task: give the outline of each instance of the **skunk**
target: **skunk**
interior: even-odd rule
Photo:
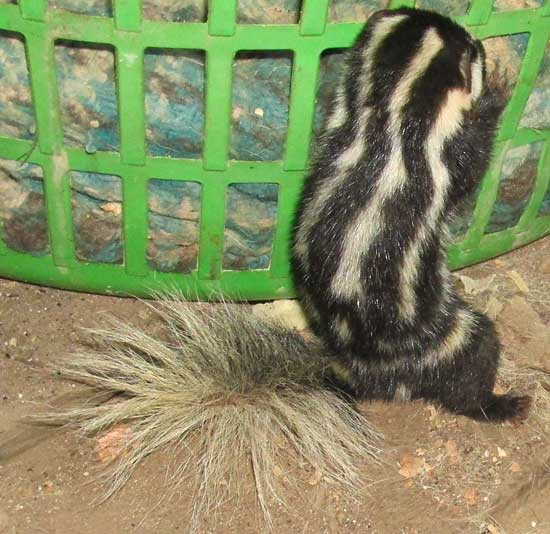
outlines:
[[[375,12],[349,54],[332,107],[318,141],[297,212],[292,245],[292,262],[296,284],[316,333],[331,354],[333,379],[360,397],[402,401],[421,398],[439,403],[448,410],[478,419],[500,421],[527,415],[530,398],[493,394],[500,349],[495,329],[489,318],[471,308],[454,291],[446,263],[448,221],[461,201],[475,190],[489,164],[499,118],[506,103],[507,86],[498,75],[487,77],[483,44],[447,17],[428,11],[404,8]]]

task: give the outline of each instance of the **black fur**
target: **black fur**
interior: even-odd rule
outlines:
[[[341,126],[324,130],[314,150],[313,162],[297,212],[293,241],[293,268],[296,285],[309,309],[315,333],[325,342],[340,370],[332,380],[338,382],[343,368],[347,386],[356,396],[391,400],[402,390],[410,397],[434,400],[454,412],[480,419],[503,420],[526,415],[529,398],[497,396],[492,393],[499,361],[499,343],[491,320],[467,306],[450,287],[446,265],[446,224],[456,206],[474,190],[488,167],[498,121],[506,102],[505,87],[497,78],[484,79],[482,92],[469,109],[461,110],[460,127],[444,140],[439,156],[448,172],[444,201],[435,221],[428,217],[441,176],[433,176],[426,145],[451,91],[472,92],[472,61],[481,61],[485,78],[484,52],[481,44],[448,18],[431,12],[405,8],[394,11],[382,11],[373,15],[348,56],[343,83],[346,114]],[[404,182],[379,204],[371,222],[376,232],[361,256],[360,295],[350,299],[331,289],[345,252],[344,244],[352,222],[374,201],[383,179],[391,179],[386,170],[392,150],[389,107],[393,92],[421,47],[423,39],[432,28],[443,43],[425,69],[415,78],[399,118]],[[406,255],[417,239],[420,244],[416,273],[411,289],[414,299],[414,315],[404,318],[400,307],[403,297],[402,283]],[[403,16],[374,50],[368,95],[361,101],[365,53],[370,49],[377,25],[394,16]],[[363,110],[371,110],[364,133],[364,150],[352,167],[343,173],[337,159],[350,147],[360,131]],[[335,180],[345,178],[318,210],[307,211]],[[345,320],[350,336],[338,335],[338,324]],[[461,315],[467,315],[467,329],[458,331]],[[453,334],[461,338],[453,350],[444,350],[458,339]]]

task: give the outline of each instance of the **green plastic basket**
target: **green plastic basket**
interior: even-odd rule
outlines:
[[[220,291],[230,298],[269,299],[294,296],[289,269],[289,238],[294,209],[305,175],[314,116],[317,81],[321,54],[326,50],[350,47],[363,25],[359,23],[327,23],[328,0],[303,0],[299,24],[277,25],[236,24],[237,0],[211,0],[207,23],[156,22],[142,19],[140,0],[114,0],[114,18],[95,17],[48,9],[46,0],[19,0],[18,5],[0,5],[0,29],[20,33],[25,43],[37,127],[36,142],[0,137],[0,157],[13,160],[25,159],[43,168],[46,209],[51,253],[39,257],[14,251],[0,241],[0,276],[23,281],[91,292],[143,295],[167,285],[180,287],[187,296],[203,298]],[[517,127],[534,84],[550,35],[550,1],[537,8],[494,13],[491,0],[474,0],[466,16],[456,18],[481,39],[524,32],[531,34],[521,70],[499,134],[493,163],[482,184],[472,222],[462,241],[450,247],[450,266],[456,268],[499,255],[550,233],[550,217],[538,213],[550,185],[550,130],[525,129]],[[143,53],[148,48],[204,50],[206,57],[205,136],[202,160],[191,160],[147,156],[145,141],[144,81]],[[232,161],[228,159],[232,94],[232,64],[238,51],[283,50],[294,52],[287,138],[283,160],[275,162]],[[53,43],[60,40],[107,44],[115,48],[120,145],[120,153],[98,152],[93,154],[64,146]],[[188,275],[152,271],[146,262],[147,234],[147,184],[150,179],[182,180],[202,183],[198,269]],[[122,265],[83,262],[76,260],[68,172],[72,170],[116,175],[122,178],[124,260]],[[269,269],[253,271],[225,271],[222,267],[225,197],[229,183],[277,183],[279,188],[277,223]],[[491,234],[484,233],[498,193],[500,172],[504,156],[509,149],[542,140],[535,187],[516,226]],[[389,7],[415,4],[398,0]]]

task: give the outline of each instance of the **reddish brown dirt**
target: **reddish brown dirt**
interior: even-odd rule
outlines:
[[[62,381],[47,366],[62,354],[70,353],[85,338],[79,328],[100,324],[105,311],[149,329],[153,320],[145,305],[132,300],[59,291],[8,281],[0,281],[0,534],[96,534],[189,532],[189,494],[184,491],[163,500],[164,477],[171,453],[151,455],[122,492],[102,505],[90,506],[104,489],[95,478],[103,466],[94,451],[96,439],[80,437],[70,430],[46,430],[22,425],[18,419],[44,408],[47,402],[76,389],[73,385]],[[368,404],[363,407],[370,420],[385,434],[384,465],[365,464],[364,471],[371,481],[360,502],[348,504],[321,484],[299,484],[297,490],[288,490],[292,511],[274,510],[274,531],[278,533],[315,533],[444,534],[484,532],[513,534],[550,533],[549,437],[543,424],[535,418],[520,426],[482,424],[449,415],[421,402],[405,405]],[[546,239],[509,255],[458,273],[477,281],[496,275],[486,290],[474,289],[468,297],[482,309],[495,299],[505,306],[496,317],[508,356],[522,364],[550,368],[550,345],[544,329],[550,324],[550,240]],[[215,533],[258,533],[258,517],[250,499],[237,507],[225,506],[216,519],[206,520],[199,531]],[[505,308],[515,295],[519,310]],[[489,510],[494,522],[483,528]],[[533,320],[520,322],[533,311]],[[305,478],[297,472],[297,481]]]

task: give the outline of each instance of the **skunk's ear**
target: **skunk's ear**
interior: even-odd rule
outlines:
[[[467,92],[471,94],[472,88],[472,52],[468,47],[463,53],[460,62],[459,66],[460,72],[464,81],[464,86]]]

